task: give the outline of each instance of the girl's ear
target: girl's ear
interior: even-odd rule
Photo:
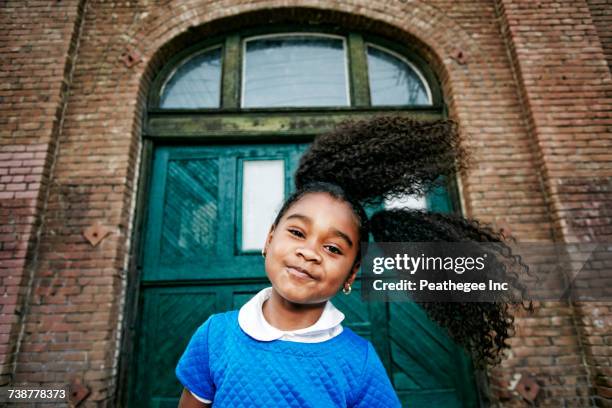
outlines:
[[[270,243],[272,239],[275,228],[274,224],[271,226],[269,231],[265,242],[264,249],[265,250]]]
[[[351,269],[351,271],[347,280],[346,279],[346,283],[348,283],[352,285],[355,279],[360,266],[360,261],[357,261],[353,266]]]

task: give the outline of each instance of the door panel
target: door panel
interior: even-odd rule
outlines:
[[[141,299],[137,352],[130,407],[177,407],[182,388],[174,374],[174,368],[193,333],[211,314],[239,308],[261,289],[269,286],[259,249],[254,247],[257,238],[251,240],[248,249],[242,245],[244,207],[242,193],[251,188],[243,183],[257,182],[256,188],[266,187],[270,180],[243,176],[244,164],[259,160],[268,162],[282,160],[284,175],[279,177],[278,169],[268,173],[284,184],[282,191],[286,197],[293,189],[292,176],[307,144],[259,144],[255,145],[225,145],[186,147],[158,147],[154,155],[153,172],[142,264]],[[428,319],[422,309],[413,303],[378,303],[361,301],[359,278],[350,297],[340,293],[331,301],[347,316],[343,324],[373,343],[404,405],[412,406],[476,407],[474,383],[470,361],[442,330]],[[443,210],[446,204],[443,191],[435,197],[427,197],[428,202]]]
[[[242,250],[242,169],[245,162],[256,160],[282,160],[284,164],[284,195],[293,188],[291,178],[305,145],[224,145],[197,148],[163,147],[156,150],[153,173],[153,183],[143,265],[143,282],[153,282],[183,280],[203,280],[250,278],[264,278],[265,274],[259,258],[260,249]],[[268,180],[259,180],[264,185]]]

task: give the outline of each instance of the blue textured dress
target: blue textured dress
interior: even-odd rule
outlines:
[[[255,340],[242,331],[238,323],[238,310],[214,315],[199,327],[191,339],[176,368],[176,375],[183,385],[198,396],[213,401],[213,407],[250,408],[254,407],[331,408],[345,407],[392,408],[401,407],[384,368],[371,343],[346,328],[338,335],[327,341],[316,343],[305,343],[277,340],[266,342]]]

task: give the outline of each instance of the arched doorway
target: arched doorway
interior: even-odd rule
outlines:
[[[181,390],[173,370],[192,333],[210,314],[238,308],[267,284],[259,251],[278,204],[293,188],[291,177],[299,157],[313,137],[345,119],[364,118],[379,114],[407,115],[424,121],[443,117],[445,110],[438,81],[421,57],[386,40],[361,33],[336,29],[280,28],[238,33],[205,41],[176,55],[158,75],[151,91],[144,132],[152,147],[152,166],[143,241],[139,265],[141,274],[135,363],[130,378],[130,407],[176,407]],[[356,294],[334,298],[333,303],[346,314],[345,324],[373,342],[404,405],[411,406],[476,407],[477,401],[471,363],[463,351],[414,304],[365,303]],[[446,187],[427,197],[411,197],[404,205],[426,206],[435,211],[457,211],[452,179]]]

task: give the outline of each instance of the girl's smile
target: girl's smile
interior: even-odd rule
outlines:
[[[288,266],[286,269],[289,274],[296,277],[296,278],[308,281],[309,280],[316,280],[316,278],[310,273],[306,270],[302,268],[292,266]]]

